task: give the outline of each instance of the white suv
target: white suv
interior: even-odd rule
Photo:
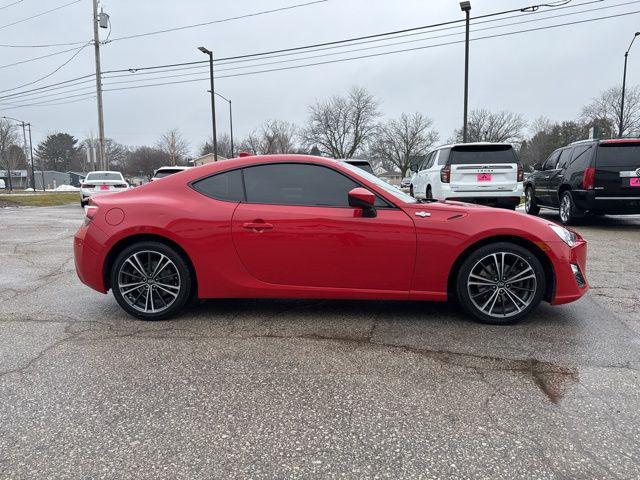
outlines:
[[[442,146],[429,153],[421,163],[411,166],[411,170],[415,172],[411,180],[410,194],[419,199],[457,200],[515,209],[520,202],[523,191],[523,169],[516,152],[511,144],[501,143],[467,143]]]

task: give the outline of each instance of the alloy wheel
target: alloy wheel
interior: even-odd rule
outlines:
[[[562,197],[559,211],[561,220],[563,223],[567,223],[570,218],[571,202],[570,196],[566,194]]]
[[[528,213],[531,209],[532,196],[531,192],[531,188],[527,188],[525,194],[525,208]]]
[[[528,307],[534,300],[538,286],[536,275],[533,267],[524,257],[511,252],[497,252],[486,256],[476,262],[469,274],[467,281],[467,288],[470,300],[480,312],[491,317],[506,318],[519,314]]]
[[[118,272],[118,288],[121,295],[130,307],[142,313],[159,313],[169,308],[177,299],[181,289],[181,278],[178,269],[172,260],[162,253],[151,250],[144,250],[133,253],[124,260]]]

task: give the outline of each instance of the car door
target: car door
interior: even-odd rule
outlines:
[[[555,170],[561,152],[560,148],[551,154],[543,164],[541,170],[534,173],[534,179],[535,191],[538,201],[545,205],[550,205],[551,203],[550,182],[551,172]]]
[[[561,150],[556,166],[547,172],[547,184],[548,188],[547,192],[548,196],[548,205],[554,207],[559,207],[559,188],[563,181],[565,169],[569,165],[574,148],[575,147],[568,147]]]
[[[358,210],[348,206],[348,191],[361,185],[345,174],[323,165],[296,163],[274,163],[243,168],[246,200],[235,209],[232,222],[232,236],[240,259],[251,276],[265,283],[290,286],[395,291],[409,292],[414,262],[416,240],[414,224],[406,213],[378,197],[375,218],[363,218]]]

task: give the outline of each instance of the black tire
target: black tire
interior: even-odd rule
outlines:
[[[110,277],[112,292],[119,305],[130,315],[143,320],[162,320],[173,316],[181,310],[191,297],[192,284],[190,268],[183,256],[170,247],[162,243],[153,241],[144,241],[132,245],[126,248],[118,255],[111,268]],[[128,287],[123,287],[126,291],[121,291],[121,281],[128,285],[142,284],[138,289],[134,289],[132,294],[127,293]],[[154,271],[162,266],[163,257],[171,261],[154,276]],[[134,254],[138,254],[138,266],[131,266],[134,260],[128,261]],[[145,295],[144,310],[142,304],[143,299],[139,299],[133,302],[133,298],[138,294]],[[154,294],[159,308],[154,312]],[[141,265],[146,277],[139,275]],[[154,268],[154,259],[158,259]],[[150,295],[151,302],[146,298]]]
[[[534,215],[538,215],[540,208],[536,201],[535,192],[532,186],[530,185],[526,187],[525,194],[525,210],[527,214]]]
[[[458,272],[456,280],[456,292],[458,301],[465,312],[481,323],[499,325],[507,325],[517,323],[535,309],[542,299],[546,288],[546,280],[543,267],[537,257],[530,251],[518,245],[507,242],[497,242],[480,247],[464,260]],[[500,267],[504,279],[496,283],[491,276],[497,274]],[[486,279],[487,283],[477,282],[475,273],[484,272],[481,276]],[[493,273],[490,265],[497,261]],[[516,293],[522,303],[514,299]],[[505,253],[503,261],[501,254]],[[504,261],[504,268],[500,265]],[[510,277],[515,279],[509,282]]]
[[[433,199],[433,196],[431,186],[428,186],[426,190],[425,197],[427,199]]]
[[[88,203],[82,200],[80,200],[80,204],[83,209],[87,204]]]
[[[567,190],[562,193],[560,198],[559,213],[561,223],[568,226],[570,225],[574,225],[578,219],[582,217],[582,213],[576,205],[573,199],[571,192]]]

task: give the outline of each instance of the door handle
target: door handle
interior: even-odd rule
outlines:
[[[267,223],[263,222],[256,221],[252,222],[247,222],[243,224],[243,228],[245,229],[252,230],[256,232],[260,232],[268,230],[272,230],[274,228],[272,224]]]

